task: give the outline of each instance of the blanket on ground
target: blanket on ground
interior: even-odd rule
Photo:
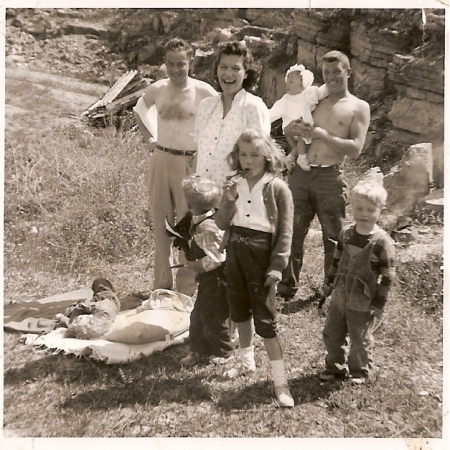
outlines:
[[[64,313],[69,306],[79,301],[85,301],[92,298],[93,292],[90,287],[52,296],[35,301],[29,301],[4,305],[4,329],[10,331],[38,333],[47,333],[53,330],[56,322],[55,317],[57,313]],[[120,299],[121,305],[121,311],[129,310],[140,306],[144,298],[138,294],[131,294]]]
[[[62,351],[67,354],[73,354],[77,356],[88,356],[93,359],[104,362],[107,364],[125,364],[150,355],[156,351],[161,351],[170,346],[184,343],[188,335],[188,331],[177,336],[171,336],[165,341],[157,341],[139,345],[137,344],[133,345],[116,342],[111,342],[104,339],[88,340],[82,340],[64,337],[66,329],[59,328],[45,335],[28,334],[23,336],[25,344],[40,347],[45,347],[53,350],[57,353]]]
[[[26,344],[49,348],[58,352],[62,351],[68,354],[83,355],[111,364],[127,363],[151,354],[156,351],[160,351],[172,345],[184,343],[188,335],[190,314],[193,308],[193,302],[191,298],[183,294],[163,289],[157,289],[151,293],[150,298],[135,309],[119,313],[110,331],[100,339],[88,340],[65,338],[66,328],[58,328],[44,335],[32,334],[23,335],[23,339]]]

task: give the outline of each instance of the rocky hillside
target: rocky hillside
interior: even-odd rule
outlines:
[[[351,87],[353,93],[371,103],[372,120],[364,154],[378,164],[392,166],[413,143],[429,142],[433,145],[434,179],[438,185],[443,185],[444,73],[444,10],[429,10],[422,14],[422,10],[256,9],[8,9],[6,27],[6,64],[27,67],[76,77],[111,85],[128,69],[139,69],[145,77],[153,77],[163,58],[163,45],[169,37],[180,36],[192,43],[197,52],[193,69],[196,77],[210,81],[213,50],[217,43],[229,39],[245,39],[263,69],[258,91],[269,106],[284,93],[284,75],[287,68],[296,62],[302,63],[315,73],[315,83],[321,83],[320,64],[322,55],[332,49],[340,49],[350,56],[353,72]]]

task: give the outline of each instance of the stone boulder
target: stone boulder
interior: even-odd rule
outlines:
[[[430,186],[433,180],[433,151],[430,143],[422,143],[411,146],[407,151],[399,163],[391,169],[389,173],[384,177],[384,185],[388,193],[388,199],[386,209],[381,218],[383,225],[387,230],[391,231],[396,224],[399,217],[408,215],[412,208],[418,204],[424,196],[430,192]]]
[[[434,58],[430,60],[410,55],[406,55],[396,54],[389,67],[389,77],[393,82],[415,87],[417,89],[429,91],[439,95],[441,99],[441,103],[443,103],[444,87],[444,57]]]
[[[233,39],[240,40],[244,39],[244,37],[249,36],[253,36],[261,38],[267,38],[271,37],[272,33],[272,29],[255,26],[251,26],[249,25],[241,28],[242,29],[237,30],[233,36]]]
[[[444,127],[444,105],[430,102],[425,100],[421,100],[405,97],[395,101],[391,110],[388,114],[388,116],[394,126],[399,128],[426,136],[435,135],[439,133],[443,133]]]
[[[251,52],[255,59],[259,59],[261,57],[270,55],[271,50],[277,45],[273,40],[261,38],[253,36],[244,36],[244,40],[247,46]]]
[[[233,34],[233,30],[230,28],[224,28],[226,29],[219,28],[215,28],[213,31],[212,43],[213,45],[217,45],[219,43],[227,41],[232,39]]]
[[[294,22],[295,32],[298,37],[304,41],[319,45],[330,50],[335,49],[348,53],[350,37],[350,23],[346,20],[337,20],[333,17],[333,13],[327,10],[299,9],[294,11]]]
[[[109,32],[106,26],[102,24],[77,19],[68,21],[64,24],[62,28],[64,34],[73,34],[88,35],[97,36],[102,39],[108,40]]]
[[[277,8],[272,9],[262,8],[249,8],[244,10],[242,15],[247,21],[253,25],[267,28],[272,29],[278,26],[285,26],[291,15],[293,10],[291,9],[281,9]]]
[[[212,81],[212,70],[214,59],[214,50],[204,51],[198,48],[195,52],[192,69],[194,77],[200,80],[210,82]]]
[[[382,102],[382,98],[385,92],[385,88],[386,70],[383,68],[377,67],[362,61],[357,58],[351,58],[351,62],[352,74],[350,80],[352,91],[355,95],[369,102],[374,101]]]
[[[396,54],[404,54],[409,48],[409,37],[395,30],[387,29],[372,28],[368,29],[365,23],[359,22],[352,22],[351,26],[350,45],[352,55],[356,57],[361,61],[376,67],[387,69],[390,63]]]

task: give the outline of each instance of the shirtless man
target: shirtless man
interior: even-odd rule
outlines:
[[[312,171],[304,171],[297,164],[287,180],[293,195],[294,205],[294,229],[289,264],[278,287],[278,295],[290,301],[295,295],[303,260],[303,245],[311,223],[316,213],[321,224],[325,254],[324,263],[325,277],[331,263],[338,235],[344,223],[346,200],[346,185],[343,179],[342,164],[347,156],[355,158],[360,155],[365,141],[370,119],[370,108],[368,103],[352,95],[348,89],[348,80],[351,74],[350,62],[347,56],[338,51],[332,51],[323,56],[322,69],[323,78],[329,92],[329,96],[320,101],[313,114],[314,125],[294,121],[285,128],[285,133],[295,138],[310,137],[312,141],[307,152]]]
[[[209,84],[189,77],[189,71],[193,58],[192,49],[186,41],[174,38],[165,45],[165,62],[168,78],[157,81],[149,86],[144,93],[143,99],[148,109],[155,105],[157,110],[157,142],[146,128],[142,126],[142,121],[138,120],[138,125],[152,153],[149,171],[149,199],[154,229],[155,243],[154,276],[153,289],[173,289],[173,280],[171,266],[172,239],[165,234],[165,217],[172,226],[186,214],[187,208],[181,183],[182,179],[194,170],[194,157],[197,146],[194,140],[196,116],[199,104],[204,98],[218,94]],[[176,279],[177,291],[192,296],[196,287],[194,272],[187,267],[177,269]],[[184,263],[183,255],[179,254],[179,262]]]

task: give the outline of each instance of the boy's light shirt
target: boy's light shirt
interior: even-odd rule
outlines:
[[[224,262],[226,258],[225,250],[220,251],[220,247],[224,236],[224,231],[219,229],[214,222],[213,226],[203,227],[200,225],[200,231],[192,236],[198,246],[205,252],[206,256],[197,261],[201,266],[202,269],[207,272],[216,268]],[[200,223],[207,218],[213,216],[215,210],[211,210],[201,215],[193,216],[192,220],[194,224]]]
[[[195,224],[197,224],[202,221],[209,217],[210,217],[214,214],[214,210],[212,209],[201,215],[193,215],[192,218],[192,222]]]
[[[273,173],[265,172],[261,179],[257,182],[250,192],[247,179],[243,178],[237,182],[237,187],[238,197],[236,201],[236,210],[232,220],[232,225],[265,232],[271,232],[271,225],[268,216],[267,210],[264,203],[263,192],[264,185],[270,181],[273,177]]]

